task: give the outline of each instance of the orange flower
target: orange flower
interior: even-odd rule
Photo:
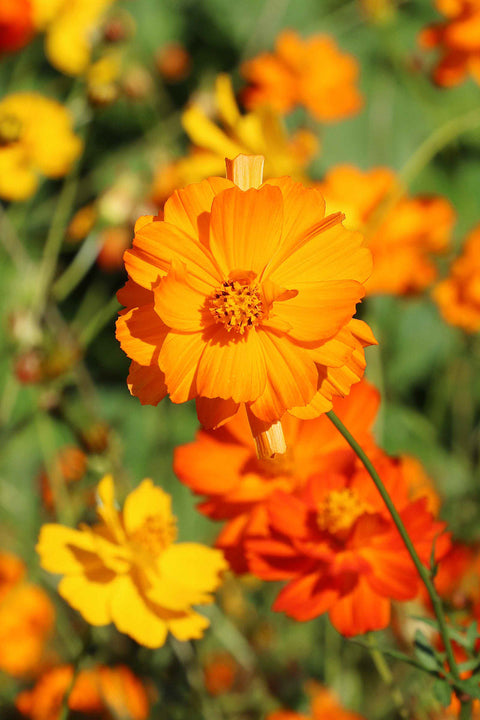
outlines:
[[[436,517],[440,508],[441,501],[439,496],[430,477],[426,473],[420,462],[416,458],[405,455],[399,458],[401,464],[403,473],[409,489],[409,500],[415,500],[424,496],[427,500],[427,509]]]
[[[317,35],[303,41],[297,33],[288,29],[278,36],[274,53],[265,53],[242,64],[241,72],[251,85],[244,90],[243,99],[246,106],[250,108],[266,104],[281,112],[287,112],[302,104],[318,121],[331,122],[357,114],[363,104],[362,97],[355,85],[358,75],[358,64],[354,57],[340,52],[333,39],[325,35]]]
[[[184,46],[179,43],[171,42],[161,47],[156,54],[155,59],[156,66],[161,76],[168,82],[179,82],[185,79],[190,72],[191,66],[191,58]]]
[[[343,708],[336,696],[330,689],[323,687],[317,683],[312,681],[307,684],[307,689],[311,699],[311,710],[308,716],[291,711],[281,710],[268,714],[265,720],[363,720],[362,716],[354,712],[349,711]]]
[[[0,54],[4,52],[13,52],[18,50],[25,46],[30,40],[34,33],[34,29],[32,8],[30,0],[3,0],[0,4]]]
[[[14,676],[28,675],[37,671],[45,651],[45,643],[53,628],[55,617],[54,609],[48,597],[41,588],[24,582],[25,567],[20,559],[7,553],[0,553],[0,669]]]
[[[123,268],[123,255],[126,249],[130,246],[131,238],[131,231],[125,227],[112,227],[104,229],[100,234],[101,247],[97,259],[97,263],[102,270],[106,272],[114,272]]]
[[[367,294],[388,293],[400,295],[414,293],[424,289],[436,279],[437,271],[428,254],[443,252],[448,246],[455,216],[450,203],[440,196],[418,196],[411,198],[403,194],[393,172],[387,168],[377,168],[364,172],[352,166],[344,165],[332,168],[326,175],[324,181],[316,186],[325,197],[328,212],[334,212],[341,207],[346,216],[345,226],[363,232],[374,259],[373,272],[366,285]]]
[[[223,652],[218,652],[208,657],[203,668],[205,686],[208,693],[213,696],[217,696],[226,693],[230,691],[234,683],[237,670],[237,665],[234,659],[229,653]]]
[[[420,586],[418,574],[384,503],[363,466],[348,474],[326,472],[313,475],[305,487],[296,497],[281,491],[272,495],[267,506],[269,535],[250,539],[246,544],[250,571],[264,580],[286,580],[287,584],[278,596],[272,608],[300,621],[310,620],[328,611],[333,626],[344,635],[350,636],[384,628],[389,624],[391,600],[404,601],[416,597]],[[408,487],[399,464],[379,452],[374,458],[374,463],[403,521],[420,557],[425,564],[429,564],[434,538],[436,558],[440,558],[448,549],[448,537],[440,534],[446,525],[435,521],[427,510],[425,497],[413,502],[408,499]]]
[[[146,404],[156,404],[168,393],[175,404],[196,398],[199,420],[205,427],[219,427],[245,403],[254,435],[259,439],[260,451],[272,455],[272,446],[262,447],[264,433],[280,434],[279,420],[285,412],[313,417],[330,408],[333,395],[345,395],[364,372],[363,345],[375,342],[367,326],[351,319],[371,268],[371,257],[360,236],[342,227],[342,213],[325,216],[321,194],[285,178],[261,182],[261,158],[241,156],[228,167],[236,182],[216,177],[176,192],[165,204],[164,222],[148,216],[137,221],[133,248],[124,255],[130,279],[118,297],[127,307],[117,322],[117,336],[125,353],[133,360],[128,380],[130,391]],[[281,439],[275,446],[284,453]]]
[[[450,604],[453,608],[468,611],[480,620],[480,586],[478,581],[480,574],[480,549],[455,542],[449,551],[439,564],[437,573],[435,577],[435,586],[442,599]]]
[[[441,314],[448,323],[459,327],[468,332],[473,333],[480,330],[480,225],[477,225],[467,237],[462,254],[456,259],[451,268],[450,275],[433,289],[433,296],[439,307]]]
[[[68,706],[71,711],[103,718],[120,717],[124,720],[146,720],[149,714],[149,704],[146,692],[140,680],[125,666],[112,667],[98,666],[93,668],[79,672],[69,695]],[[69,690],[74,674],[73,666],[63,665],[46,672],[32,689],[21,692],[16,699],[16,706],[22,714],[34,720],[55,720],[60,716],[64,695]]]
[[[480,84],[480,5],[478,0],[436,0],[435,4],[438,11],[444,15],[446,19],[442,22],[430,25],[422,31],[419,37],[420,45],[426,49],[438,49],[440,53],[440,58],[433,72],[433,79],[439,86],[450,87],[460,84],[470,74],[475,81]]]
[[[60,450],[53,464],[53,473],[54,477],[50,478],[46,472],[42,472],[40,476],[40,488],[43,502],[46,508],[53,509],[55,504],[55,499],[52,487],[55,489],[55,482],[61,482],[68,484],[81,480],[85,474],[87,467],[87,457],[81,449],[73,445],[71,446],[66,446]]]
[[[215,543],[222,549],[232,569],[238,573],[248,572],[245,548],[247,538],[267,530],[266,502],[277,489],[289,493],[305,485],[309,477],[320,472],[347,472],[356,465],[356,457],[343,437],[324,415],[307,422],[287,415],[282,421],[288,446],[287,454],[273,460],[258,460],[253,448],[246,414],[242,412],[219,430],[200,430],[194,442],[175,449],[174,470],[180,480],[195,492],[207,496],[206,501],[200,504],[199,510],[212,519],[228,521]],[[378,392],[364,380],[353,388],[346,399],[335,398],[333,405],[335,411],[367,452],[375,448],[371,430],[379,403]]]
[[[97,491],[101,504],[97,511],[101,521],[92,528],[84,526],[78,531],[56,524],[47,524],[42,527],[37,548],[43,569],[64,576],[58,587],[59,594],[92,625],[99,626],[113,622],[118,629],[147,647],[161,647],[165,642],[169,630],[178,640],[200,638],[209,623],[207,619],[193,610],[192,605],[212,602],[212,593],[220,583],[219,575],[227,566],[220,552],[195,543],[174,543],[177,522],[171,512],[171,497],[146,479],[126,498],[123,512],[118,511],[115,504],[113,480],[107,475],[100,483]]]

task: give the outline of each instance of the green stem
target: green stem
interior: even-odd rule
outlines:
[[[400,172],[400,180],[406,184],[410,183],[415,176],[434,158],[437,153],[464,132],[480,127],[480,109],[477,108],[450,120],[432,132],[428,137],[416,150],[406,163]]]
[[[461,701],[459,720],[472,720],[472,701],[468,700],[469,701]]]
[[[438,624],[440,633],[445,649],[451,674],[455,680],[460,680],[460,676],[450,640],[445,616],[440,598],[426,568],[421,561],[410,537],[401,518],[382,481],[369,458],[338,417],[331,411],[326,414],[352,448],[363,464],[371,477],[385,504],[395,524],[412,560],[429,595]]]
[[[98,311],[93,317],[80,334],[79,339],[81,346],[85,349],[92,341],[109,321],[110,321],[121,308],[121,306],[114,295],[109,302]]]
[[[402,694],[400,690],[395,684],[393,675],[386,661],[384,656],[378,646],[374,635],[369,635],[367,639],[371,656],[377,670],[385,685],[390,689],[392,698],[399,713],[402,718],[408,718],[409,714]]]

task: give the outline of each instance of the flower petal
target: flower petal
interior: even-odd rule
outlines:
[[[116,593],[117,576],[114,572],[105,569],[92,579],[84,575],[76,575],[64,577],[58,587],[59,594],[75,609],[80,612],[86,621],[92,625],[97,626],[109,624],[112,620],[109,606],[110,598]]]
[[[256,328],[250,328],[242,335],[229,334],[222,326],[211,328],[206,346],[199,363],[196,381],[196,387],[199,395],[213,398],[218,397],[226,399],[231,399],[236,403],[251,401],[259,397],[265,388],[267,377],[267,372],[264,356]]]
[[[361,577],[353,591],[338,600],[330,610],[329,617],[334,627],[342,634],[348,637],[374,630],[379,630],[387,627],[390,621],[390,612],[391,604],[390,600],[382,597],[370,589],[365,579]]]
[[[158,359],[159,351],[157,350],[152,359],[152,363],[148,366],[144,366],[134,361],[131,362],[129,374],[127,380],[127,384],[131,394],[139,399],[142,405],[156,405],[167,395],[168,391],[165,381],[165,376],[158,366]]]
[[[198,639],[202,637],[206,628],[210,625],[210,621],[204,616],[194,611],[191,611],[179,617],[168,619],[167,623],[169,631],[180,641],[185,641],[191,639]]]
[[[126,355],[141,365],[146,366],[150,365],[157,350],[162,345],[169,328],[164,324],[155,311],[153,304],[134,308],[122,312],[117,320],[116,327],[116,337]]]
[[[196,401],[196,406],[198,419],[201,425],[206,428],[217,429],[236,415],[239,409],[240,405],[229,399],[198,397]]]
[[[209,325],[215,323],[212,315],[205,306],[206,295],[194,287],[193,283],[189,280],[185,265],[174,260],[167,276],[162,279],[154,290],[155,304],[155,312],[167,326],[180,332],[199,332]]]
[[[199,361],[206,345],[200,333],[179,333],[172,331],[167,334],[160,351],[159,360],[160,369],[165,373],[165,380],[172,402],[179,403],[192,399],[196,395],[195,384],[195,378]]]
[[[255,415],[266,422],[274,422],[280,418],[286,410],[294,406],[305,405],[311,400],[316,391],[318,376],[317,368],[306,351],[295,345],[287,338],[262,330],[257,331],[264,355],[268,378],[265,389],[261,396],[248,406]]]
[[[232,270],[251,271],[260,275],[280,243],[283,218],[283,200],[281,192],[273,186],[263,186],[262,188],[243,191],[236,187],[224,191],[214,199],[212,206],[210,234],[210,248],[226,278]]]
[[[212,177],[201,182],[192,184],[183,189],[176,190],[164,205],[164,220],[178,227],[191,237],[200,239],[200,242],[208,241],[208,234],[211,208],[215,196],[224,190],[232,187],[233,183],[225,178]]]
[[[141,644],[151,648],[161,647],[165,642],[168,633],[166,621],[155,609],[151,604],[142,597],[137,586],[129,575],[118,578],[115,584],[115,591],[112,595],[110,605],[111,618],[119,631],[128,635]]]
[[[73,529],[57,524],[44,524],[41,529],[38,543],[36,549],[40,557],[41,567],[50,572],[58,574],[69,573],[82,573],[85,566],[85,561],[90,557],[92,563],[101,565],[101,561],[95,556],[95,547],[91,533]]]
[[[150,479],[145,479],[128,495],[125,501],[123,511],[123,521],[127,535],[130,535],[143,525],[148,517],[154,516],[159,518],[166,525],[172,522],[173,518],[171,507],[171,496],[166,493],[159,487],[154,486]]]

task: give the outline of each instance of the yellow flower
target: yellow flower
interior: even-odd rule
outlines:
[[[95,30],[101,22],[103,16],[115,0],[33,0],[34,21],[38,30],[46,32],[45,49],[48,58],[52,65],[66,74],[76,76],[84,73],[89,65],[93,39],[95,35]]]
[[[306,181],[304,170],[316,152],[318,144],[315,136],[307,130],[299,130],[290,138],[286,131],[279,114],[269,106],[262,106],[245,115],[241,114],[237,105],[229,76],[222,74],[216,78],[215,97],[216,111],[221,127],[208,117],[198,104],[193,104],[184,111],[182,118],[183,126],[193,144],[192,151],[188,156],[160,169],[154,181],[153,197],[161,205],[177,187],[200,181],[210,176],[220,176],[224,174],[225,158],[233,159],[240,154],[265,155],[264,179],[287,175],[298,181]]]
[[[0,196],[8,200],[23,200],[31,196],[37,188],[39,174],[52,178],[58,178],[68,173],[72,165],[82,150],[82,141],[72,132],[72,119],[66,108],[56,101],[33,92],[19,92],[8,95],[0,101]]]
[[[44,569],[64,576],[58,587],[59,594],[92,625],[99,626],[113,622],[119,631],[127,634],[141,644],[153,648],[163,645],[169,630],[179,641],[201,637],[209,621],[192,609],[193,605],[213,602],[211,593],[220,585],[220,573],[228,567],[221,552],[195,543],[173,543],[176,536],[176,521],[171,512],[171,497],[149,480],[145,480],[127,496],[122,512],[118,511],[115,504],[113,478],[106,475],[98,486],[100,524],[75,530],[56,524],[47,524],[42,527],[37,548]]]

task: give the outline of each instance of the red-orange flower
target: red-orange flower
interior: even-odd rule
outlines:
[[[128,381],[131,392],[144,403],[156,404],[168,393],[175,404],[196,398],[199,421],[206,427],[217,427],[237,412],[241,404],[245,404],[255,435],[269,432],[287,410],[296,415],[313,417],[331,408],[332,395],[347,395],[352,384],[364,374],[363,345],[375,342],[367,325],[351,319],[371,268],[371,258],[360,235],[342,227],[342,213],[326,216],[320,193],[284,177],[261,184],[260,158],[239,157],[230,166],[236,182],[215,177],[175,192],[165,205],[164,222],[149,216],[137,222],[133,248],[125,253],[125,263],[130,279],[118,297],[127,307],[117,322],[117,336],[125,353],[133,360]]]
[[[282,611],[297,620],[306,621],[327,612],[334,627],[344,635],[349,636],[386,627],[390,620],[391,600],[403,601],[415,597],[419,589],[419,577],[394,523],[370,477],[362,466],[348,475],[329,472],[320,473],[311,477],[304,490],[295,497],[279,490],[270,499],[267,507],[269,535],[247,541],[247,551],[250,570],[261,579],[288,581],[274,603],[273,610]],[[379,453],[375,459],[375,465],[401,517],[421,559],[425,564],[429,564],[434,538],[436,557],[441,557],[448,548],[448,538],[441,534],[445,524],[437,522],[427,510],[425,497],[413,502],[408,499],[408,488],[401,471],[401,465]]]
[[[145,689],[140,680],[125,665],[112,668],[104,666],[97,666],[91,669],[79,671],[68,699],[68,706],[71,711],[106,719],[116,717],[128,720],[146,720],[149,713],[149,703]],[[19,694],[16,700],[17,709],[32,720],[56,720],[60,715],[64,696],[68,691],[74,676],[73,666],[63,665],[54,668],[43,674],[34,687]]]
[[[295,31],[287,30],[278,35],[274,53],[265,53],[244,63],[241,69],[242,73],[250,84],[244,92],[243,97],[246,106],[250,108],[262,104],[267,104],[282,112],[288,112],[298,105],[303,105],[315,118],[324,122],[336,121],[356,114],[362,106],[363,100],[356,86],[359,71],[357,60],[353,56],[340,52],[331,36],[317,35],[303,41]]]
[[[194,442],[175,448],[174,469],[178,477],[196,493],[206,495],[206,501],[199,505],[200,512],[215,520],[228,520],[215,544],[222,549],[234,572],[241,573],[248,571],[244,542],[251,536],[268,531],[266,504],[269,498],[277,489],[289,493],[303,487],[311,476],[320,472],[350,472],[356,463],[356,457],[348,444],[325,415],[310,421],[299,420],[291,416],[285,416],[282,421],[288,447],[287,454],[272,460],[258,460],[252,445],[246,413],[242,412],[218,430],[200,430]],[[352,388],[349,396],[344,399],[336,398],[333,404],[335,412],[367,451],[373,450],[374,444],[371,429],[378,408],[379,396],[373,387],[364,380]]]
[[[334,212],[341,207],[346,217],[345,226],[362,232],[372,253],[374,262],[373,272],[366,284],[367,294],[388,293],[403,295],[418,292],[429,286],[436,279],[437,271],[429,255],[443,252],[448,246],[455,217],[453,209],[447,200],[439,196],[422,196],[408,197],[403,191],[393,172],[389,169],[380,167],[364,172],[353,166],[343,165],[332,168],[317,187],[325,197],[328,212]]]
[[[433,79],[439,85],[445,87],[452,87],[464,81],[469,74],[480,85],[480,3],[476,0],[436,0],[435,4],[438,11],[446,17],[444,21],[430,25],[421,32],[419,39],[420,45],[426,49],[438,49],[440,58],[433,71]]]
[[[53,628],[55,617],[54,609],[46,593],[38,586],[25,582],[25,565],[19,558],[8,553],[0,553],[0,669],[14,676],[28,675],[37,671],[44,655],[46,641]]]
[[[448,323],[457,326],[470,333],[480,331],[480,224],[468,236],[462,253],[452,265],[449,276],[437,285],[433,291],[433,296],[439,307],[441,314]]]
[[[34,33],[33,12],[30,0],[3,0],[0,4],[0,54],[3,52],[12,52],[18,50],[26,45],[30,40]]]
[[[287,710],[279,710],[269,714],[265,720],[363,720],[362,716],[357,713],[346,710],[340,703],[337,697],[330,689],[323,687],[317,683],[310,681],[307,685],[307,689],[311,699],[311,710],[308,715],[300,714]]]

